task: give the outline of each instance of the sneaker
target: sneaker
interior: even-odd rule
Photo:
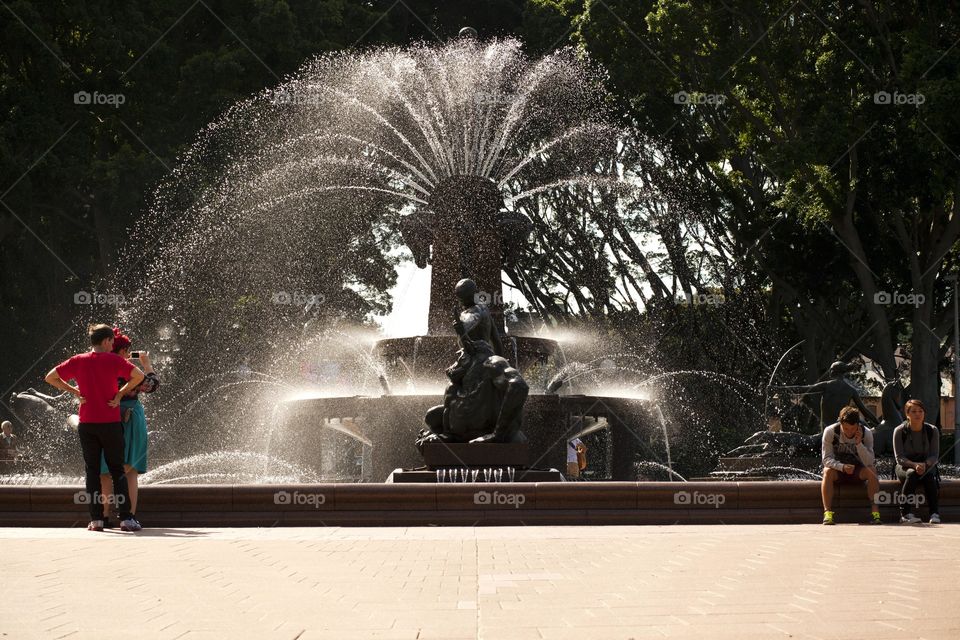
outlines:
[[[834,511],[824,511],[824,515],[822,523],[824,525],[835,525],[834,518]]]
[[[941,524],[941,520],[939,515],[940,514],[934,513],[930,515],[929,522],[931,524]]]
[[[870,524],[879,525],[883,524],[881,517],[878,511],[871,512]]]
[[[121,522],[121,531],[129,531],[134,532],[142,530],[142,526],[140,524],[136,519],[132,517]]]
[[[900,523],[911,524],[917,524],[922,522],[920,518],[911,513],[908,513],[900,517]]]
[[[90,531],[104,531],[104,524],[102,520],[93,520],[88,523],[87,530]]]

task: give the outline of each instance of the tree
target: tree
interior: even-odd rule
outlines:
[[[695,181],[694,193],[708,211],[704,227],[722,226],[730,235],[732,254],[770,282],[771,300],[779,305],[806,338],[809,378],[835,357],[860,352],[878,362],[888,378],[896,376],[895,347],[900,339],[910,342],[912,395],[925,401],[935,415],[939,396],[938,360],[945,352],[948,314],[943,276],[955,269],[960,217],[956,202],[960,140],[957,136],[958,56],[952,46],[960,36],[956,8],[925,3],[863,2],[842,6],[824,2],[615,2],[563,5],[584,48],[610,70],[611,82],[637,129],[667,146],[679,169]]]

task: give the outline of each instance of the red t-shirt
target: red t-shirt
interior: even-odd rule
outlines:
[[[111,407],[107,404],[116,396],[118,389],[118,379],[129,380],[134,366],[118,354],[92,351],[74,356],[57,366],[56,371],[63,381],[76,380],[80,392],[86,401],[79,406],[79,422],[84,423],[109,423],[121,421],[119,407]]]

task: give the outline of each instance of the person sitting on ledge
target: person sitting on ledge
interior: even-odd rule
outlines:
[[[915,502],[915,497],[918,484],[922,484],[930,513],[929,520],[930,524],[939,524],[938,482],[936,468],[939,457],[939,431],[935,426],[924,422],[925,408],[921,401],[912,398],[904,404],[907,420],[894,429],[893,436],[893,445],[896,462],[895,473],[901,484],[899,500],[901,514],[900,523],[916,524],[922,521],[911,509],[910,504]]]
[[[840,410],[838,422],[824,428],[822,439],[822,454],[823,474],[821,487],[824,510],[823,525],[834,525],[834,512],[831,505],[837,484],[867,484],[867,494],[871,502],[871,524],[882,524],[876,502],[876,497],[879,490],[879,482],[874,464],[873,437],[871,430],[860,424],[860,412],[854,407],[846,406]]]

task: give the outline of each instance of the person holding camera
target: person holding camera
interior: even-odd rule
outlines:
[[[822,452],[823,474],[821,487],[824,510],[823,525],[834,525],[834,513],[831,508],[836,486],[842,484],[866,485],[868,496],[871,502],[870,524],[882,524],[876,501],[879,488],[879,480],[876,472],[872,431],[860,423],[860,412],[855,407],[845,406],[840,410],[838,422],[825,428],[822,437]]]
[[[572,479],[579,479],[581,472],[586,466],[586,447],[580,438],[574,438],[568,442],[567,451],[567,475]]]
[[[893,435],[894,456],[896,461],[895,473],[901,484],[899,499],[901,515],[900,522],[910,524],[920,523],[921,519],[909,508],[914,499],[918,486],[922,484],[930,515],[929,520],[930,524],[940,524],[938,496],[939,486],[936,469],[939,457],[939,431],[935,426],[924,422],[925,408],[921,401],[912,398],[905,403],[904,408],[907,419],[894,430]]]
[[[72,357],[58,365],[46,375],[45,381],[56,388],[74,394],[80,401],[78,434],[85,466],[86,499],[91,519],[87,528],[92,531],[103,531],[103,502],[100,488],[99,467],[103,455],[116,490],[122,531],[138,531],[140,527],[129,509],[130,504],[127,481],[123,471],[124,440],[120,412],[121,399],[144,380],[143,372],[127,360],[113,352],[115,335],[110,325],[90,325],[87,333],[93,350]],[[70,385],[68,380],[76,380],[77,387]],[[118,380],[124,381],[118,391]]]
[[[121,415],[124,437],[124,470],[129,490],[131,518],[139,525],[136,515],[138,503],[139,474],[147,472],[148,434],[144,408],[139,399],[141,393],[154,393],[159,386],[160,380],[154,371],[148,351],[132,351],[130,338],[114,327],[114,336],[113,352],[128,361],[137,360],[141,363],[145,377],[140,384],[126,393],[120,402]],[[113,487],[112,480],[105,460],[101,460],[101,484],[103,495],[111,496]]]

